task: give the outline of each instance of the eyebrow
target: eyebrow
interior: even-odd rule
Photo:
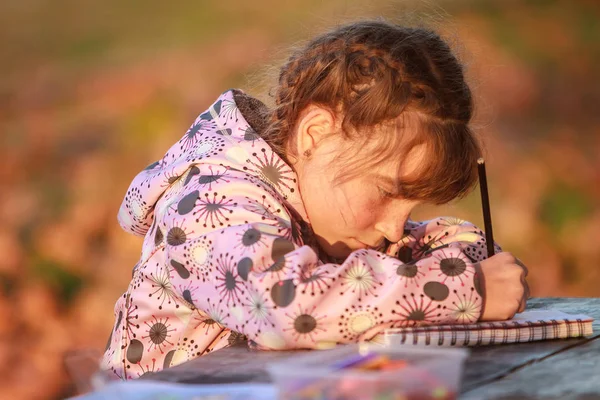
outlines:
[[[395,182],[395,180],[387,176],[379,174],[372,174],[371,176],[375,178],[376,179],[384,181],[387,183],[394,184]]]
[[[378,174],[373,174],[372,177],[379,181],[381,181],[393,187],[396,192],[400,192],[401,190],[401,185],[399,181],[391,178],[390,177]]]

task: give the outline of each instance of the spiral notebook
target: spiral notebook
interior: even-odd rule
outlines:
[[[457,325],[435,325],[385,329],[382,340],[388,345],[421,345],[444,346],[474,346],[513,343],[589,336],[593,334],[593,318],[579,314],[569,314],[554,310],[532,310],[516,314],[513,319],[504,321],[477,322],[473,324]]]

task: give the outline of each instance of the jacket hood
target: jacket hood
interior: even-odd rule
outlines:
[[[158,201],[169,191],[175,190],[200,173],[195,164],[207,163],[235,168],[254,175],[271,186],[280,195],[292,217],[301,219],[300,215],[305,215],[297,183],[297,176],[293,170],[281,157],[276,154],[260,136],[265,124],[264,114],[266,107],[261,101],[250,96],[240,89],[228,89],[219,96],[208,109],[199,115],[181,139],[174,144],[161,159],[148,166],[135,177],[131,183],[119,210],[118,217],[119,224],[126,231],[142,236],[150,229]],[[171,206],[168,201],[162,201],[161,207]],[[255,153],[260,147],[262,155]],[[211,179],[211,177],[199,177],[203,179]]]

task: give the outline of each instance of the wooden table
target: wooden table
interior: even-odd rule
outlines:
[[[535,298],[528,301],[527,309],[543,309],[550,308],[574,314],[580,313],[594,317],[594,335],[587,338],[542,341],[516,344],[486,346],[471,348],[471,353],[466,363],[463,377],[461,399],[545,399],[549,398],[566,399],[600,399],[600,322],[600,298]],[[267,363],[306,351],[250,351],[244,344],[224,349],[159,372],[145,375],[141,379],[191,383],[270,382],[270,378],[264,367]]]

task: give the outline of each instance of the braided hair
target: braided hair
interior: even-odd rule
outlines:
[[[469,125],[473,111],[472,95],[464,77],[463,69],[446,42],[433,30],[399,26],[379,19],[360,21],[340,26],[316,37],[303,47],[293,53],[279,71],[278,84],[274,91],[275,105],[268,115],[266,128],[261,136],[286,160],[297,151],[288,145],[300,114],[309,104],[316,104],[330,110],[342,119],[340,134],[352,144],[380,143],[376,150],[361,158],[350,152],[344,152],[338,160],[346,164],[337,179],[340,183],[358,174],[367,167],[396,161],[400,172],[403,156],[415,146],[424,144],[428,156],[416,175],[402,177],[401,188],[404,198],[440,204],[446,203],[469,192],[476,182],[476,160],[482,151]]]

